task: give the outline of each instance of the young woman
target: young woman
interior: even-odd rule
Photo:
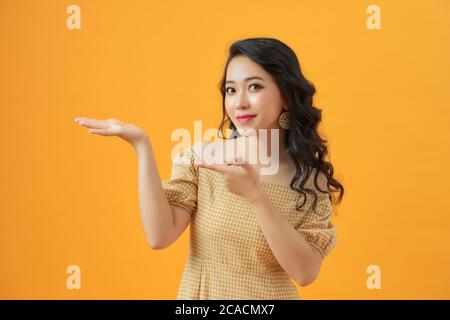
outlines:
[[[317,128],[321,120],[321,110],[313,106],[314,86],[303,77],[296,54],[285,44],[274,38],[251,38],[238,41],[231,45],[220,86],[223,102],[223,116],[218,132],[223,134],[215,142],[195,144],[181,150],[174,159],[171,178],[161,182],[149,138],[139,127],[113,119],[104,121],[86,118],[76,118],[77,123],[89,128],[91,133],[108,136],[118,136],[132,144],[137,153],[138,161],[140,211],[148,241],[153,249],[164,248],[175,242],[190,223],[190,241],[189,254],[181,281],[177,299],[300,299],[291,277],[301,286],[307,286],[317,278],[323,258],[336,246],[337,231],[331,220],[333,205],[341,202],[345,189],[333,176],[333,165],[325,159],[328,153],[326,142],[318,135]],[[261,175],[264,165],[259,158],[256,163],[248,162],[249,156],[256,149],[238,148],[235,158],[220,154],[221,159],[215,159],[215,163],[197,163],[198,152],[213,144],[222,143],[235,145],[242,140],[263,142],[266,150],[276,151],[277,157],[269,155],[272,162],[276,162],[277,171],[273,174]],[[232,134],[230,138],[223,136],[224,125],[228,120]],[[268,138],[263,140],[260,129],[267,129]],[[251,136],[245,132],[255,132]],[[337,200],[334,193],[339,193]]]

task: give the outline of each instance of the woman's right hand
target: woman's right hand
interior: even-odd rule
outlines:
[[[74,119],[76,123],[82,126],[89,128],[89,133],[97,134],[104,136],[117,136],[130,143],[135,149],[137,145],[147,140],[147,135],[142,129],[135,125],[131,124],[125,123],[119,120],[111,118],[112,119],[103,120],[93,119],[85,117],[78,117]]]

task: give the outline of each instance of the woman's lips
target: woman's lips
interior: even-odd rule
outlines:
[[[241,123],[246,123],[250,121],[257,116],[255,115],[251,115],[247,116],[243,116],[237,117],[237,120]]]

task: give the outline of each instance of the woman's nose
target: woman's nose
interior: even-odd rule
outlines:
[[[239,93],[236,98],[236,102],[235,107],[237,109],[247,109],[250,107],[246,93]]]

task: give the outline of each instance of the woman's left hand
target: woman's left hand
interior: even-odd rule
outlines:
[[[252,164],[246,163],[237,155],[230,163],[226,162],[225,164],[207,164],[205,163],[195,164],[196,166],[218,171],[223,174],[226,186],[229,191],[245,198],[251,202],[257,198],[261,193],[260,176],[258,172]]]

